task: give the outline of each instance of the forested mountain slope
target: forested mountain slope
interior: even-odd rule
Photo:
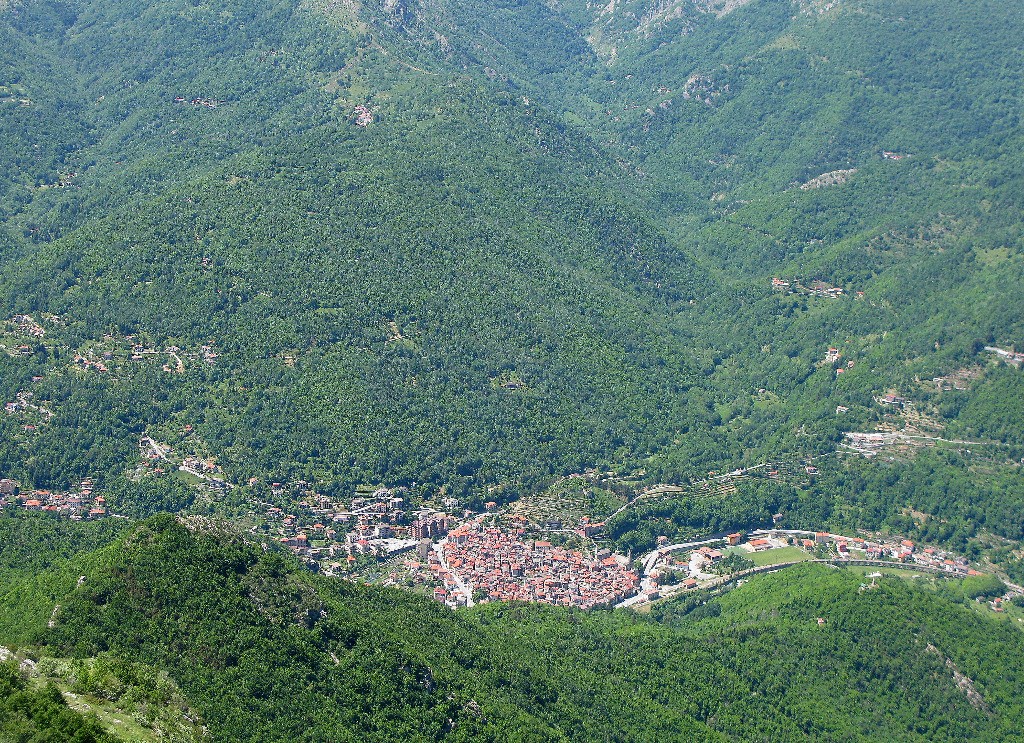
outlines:
[[[31,482],[58,484],[100,466],[102,477],[118,474],[147,425],[191,423],[238,477],[270,472],[351,482],[371,478],[488,481],[581,467],[620,450],[645,448],[691,404],[680,392],[693,372],[685,338],[670,325],[670,311],[706,289],[708,282],[627,198],[634,184],[584,136],[515,97],[449,70],[421,73],[317,9],[226,4],[219,14],[182,4],[126,16],[119,3],[83,6],[53,37],[23,41],[73,71],[69,92],[91,124],[70,153],[53,154],[49,174],[11,184],[4,199],[8,229],[22,237],[3,273],[9,311],[59,315],[36,365],[6,360],[11,397],[31,376],[43,376],[36,396],[72,399],[30,445],[7,447],[6,465]],[[45,372],[103,334],[149,344],[216,348],[217,368],[172,378],[142,369],[88,380]],[[10,110],[11,118],[65,105],[39,87],[39,104]],[[145,407],[126,402],[159,391]],[[373,122],[359,127],[357,103]],[[42,454],[25,466],[25,446]],[[71,438],[69,450],[59,455],[52,449]],[[21,21],[20,5],[7,12]]]
[[[1021,252],[1021,54],[1012,37],[1021,30],[1020,13],[1003,3],[756,0],[752,2],[480,2],[470,10],[446,2],[424,0],[391,5],[402,10],[373,27],[383,37],[425,54],[431,52],[509,85],[587,131],[637,177],[647,211],[717,284],[685,318],[711,352],[698,355],[715,416],[734,423],[708,446],[697,432],[660,442],[661,455],[644,467],[670,480],[695,461],[710,464],[707,449],[731,450],[730,461],[762,461],[768,453],[814,447],[793,437],[796,430],[817,441],[839,438],[829,420],[837,405],[854,411],[843,427],[863,425],[873,397],[889,390],[919,390],[921,381],[985,363],[982,346],[1021,344],[1023,308],[1015,288],[1024,280]],[[1019,414],[1021,395],[988,375],[971,385],[970,403],[991,412],[1005,402]],[[844,289],[844,299],[822,302],[799,292],[770,291],[773,276],[805,287],[817,282]],[[950,395],[942,403],[942,425],[964,437],[983,437],[978,416],[959,416]],[[843,377],[818,364],[830,346],[843,351]],[[1011,433],[998,438],[1019,447],[1021,439]]]
[[[30,442],[10,431],[2,456],[7,468],[29,482],[56,485],[94,473],[111,482],[128,464],[140,432],[191,425],[238,480],[269,473],[342,483],[373,479],[445,481],[457,490],[664,452],[656,466],[678,476],[748,451],[793,448],[788,434],[766,446],[766,430],[812,426],[824,440],[837,435],[804,383],[828,344],[856,342],[869,359],[837,387],[846,397],[864,395],[972,360],[977,340],[1012,344],[1020,336],[1018,298],[1003,288],[1021,280],[1017,222],[1019,53],[1009,41],[1018,18],[1004,5],[837,3],[617,4],[600,10],[571,3],[270,4],[241,0],[204,6],[168,2],[130,13],[123,3],[23,0],[3,10],[8,98],[4,106],[4,300],[9,311],[59,315],[38,361],[1,359],[8,399],[38,375],[37,396],[71,401]],[[62,374],[62,362],[105,334],[154,346],[214,347],[218,366],[173,377],[139,368],[88,381]],[[767,291],[774,273],[865,291],[865,303],[795,304]],[[787,403],[747,428],[718,429],[726,403],[740,416],[766,387]],[[797,188],[832,171],[821,187]]]
[[[422,484],[473,504],[533,492],[559,475],[595,466],[638,473],[637,480],[682,482],[713,470],[831,453],[849,432],[880,424],[879,396],[904,393],[953,439],[982,440],[992,483],[1019,482],[1024,384],[1016,368],[996,368],[983,346],[1022,344],[1020,206],[1021,17],[1006,3],[754,0],[750,2],[444,2],[440,0],[288,3],[254,0],[130,5],[120,0],[11,0],[0,9],[0,303],[7,318],[0,341],[0,395],[16,409],[0,419],[0,473],[37,488],[64,488],[93,477],[118,511],[247,510],[254,494],[245,483],[306,480],[331,495],[347,495],[356,483]],[[970,477],[976,460],[934,457],[935,488],[904,503],[869,492],[831,492],[816,512],[878,527]],[[136,479],[143,435],[216,462],[237,487],[215,504],[175,477]],[[980,511],[958,494],[943,520],[1009,538],[1018,485]],[[732,526],[762,526],[767,505],[808,499],[795,492],[738,505]],[[967,370],[971,389],[932,392],[928,380]],[[650,518],[688,529],[672,503]],[[906,480],[918,465],[897,464],[888,480]],[[649,546],[654,526],[619,546]],[[617,535],[632,532],[634,513],[626,513]],[[836,472],[834,482],[877,482]],[[831,347],[843,360],[822,362]]]
[[[949,546],[1020,576],[1024,377],[1009,349],[1024,347],[1020,119],[1024,18],[1013,4],[991,0],[625,0],[603,4],[533,0],[226,0],[129,3],[124,0],[0,0],[0,475],[14,504],[51,488],[96,491],[118,515],[186,511],[251,517],[296,482],[347,504],[356,485],[407,485],[408,507],[456,496],[454,509],[541,493],[559,475],[600,468],[579,496],[611,545],[636,556],[664,539],[767,526],[887,530]],[[191,516],[75,523],[17,512],[0,516],[0,643],[41,662],[32,673],[0,668],[0,731],[106,740],[97,720],[66,708],[58,692],[97,694],[155,729],[172,724],[187,738],[225,740],[1012,740],[1021,730],[1022,636],[1012,624],[974,610],[961,584],[885,580],[870,589],[853,573],[813,564],[759,578],[717,597],[693,593],[643,614],[492,604],[455,613],[421,596],[314,575],[230,524]],[[837,458],[848,432],[917,436],[920,446]],[[766,477],[699,489],[708,473],[757,464]],[[184,456],[212,464],[223,480],[191,478],[177,467]],[[630,500],[650,482],[684,483],[661,498]]]
[[[1020,15],[1005,3],[913,3],[848,0],[833,3],[776,1],[703,3],[663,2],[478,4],[475,23],[440,1],[410,3],[405,35],[429,47],[438,43],[424,28],[444,27],[463,62],[503,75],[586,128],[639,173],[652,208],[676,240],[722,280],[754,280],[762,293],[772,275],[819,279],[866,294],[883,308],[896,303],[913,316],[885,312],[867,320],[871,327],[915,335],[916,326],[942,344],[970,336],[1017,343],[1021,308],[1004,288],[1020,281],[1019,240],[1021,53],[1011,39],[1020,29]],[[520,64],[513,28],[535,43],[562,53],[558,64]],[[866,321],[847,322],[834,311],[824,329],[816,319],[796,318],[799,334],[825,331],[864,334]],[[770,303],[740,323],[744,331],[772,324]],[[893,353],[916,356],[924,338],[889,341]],[[994,260],[989,251],[1005,249],[1010,255]],[[575,43],[549,41],[566,35]]]
[[[216,740],[481,740],[764,740],[886,740],[1005,740],[1020,728],[1021,632],[954,603],[955,591],[943,595],[893,579],[865,592],[854,575],[818,566],[762,577],[696,610],[693,603],[667,603],[655,620],[630,613],[590,613],[512,605],[456,613],[412,594],[325,580],[295,568],[278,554],[250,546],[212,522],[177,523],[168,516],[145,522],[124,539],[40,580],[12,584],[0,597],[0,642],[32,644],[38,656],[89,657],[103,653],[168,670]]]

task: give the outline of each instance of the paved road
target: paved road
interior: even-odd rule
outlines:
[[[474,606],[474,602],[472,596],[472,591],[470,588],[455,571],[451,570],[447,562],[444,552],[444,546],[447,542],[447,536],[433,545],[432,548],[438,556],[441,566],[447,570],[466,599],[468,608]]]
[[[719,536],[691,542],[673,544],[661,547],[644,556],[641,563],[643,567],[642,575],[645,576],[649,575],[659,558],[670,552],[709,545],[724,541],[724,536]]]
[[[645,555],[641,560],[642,569],[639,590],[637,594],[617,604],[615,608],[623,608],[646,602],[648,594],[657,587],[651,576],[655,566],[659,559],[670,552],[720,543],[725,539],[724,535],[717,535],[703,540],[674,544],[661,547]]]
[[[838,567],[847,566],[872,566],[898,570],[904,570],[956,577],[963,577],[967,573],[960,573],[937,567],[920,565],[912,563],[899,563],[881,560],[841,559],[814,559],[810,560],[789,561],[771,565],[759,566],[718,578],[699,587],[703,590],[713,588],[758,574],[773,572],[797,565],[808,564],[825,564]],[[615,609],[646,603],[646,596],[639,594],[616,605]],[[662,587],[664,596],[681,591],[681,584]]]
[[[870,432],[866,433],[858,432],[851,432],[846,434],[846,438],[856,442],[872,443],[876,442],[880,445],[887,445],[897,443],[901,441],[910,441],[917,440],[938,442],[959,445],[979,446],[998,445],[1000,442],[992,441],[951,440],[935,436],[929,436],[921,434],[911,434],[898,431],[896,432]],[[854,450],[861,451],[857,447],[849,446]]]
[[[158,458],[163,460],[168,461],[167,457],[165,455],[161,450],[154,440],[150,437],[146,436],[143,440],[149,444],[151,448],[154,453]]]

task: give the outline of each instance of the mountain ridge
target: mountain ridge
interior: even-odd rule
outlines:
[[[648,733],[707,740],[754,739],[770,730],[776,739],[840,739],[852,730],[870,740],[895,734],[906,739],[959,739],[965,730],[995,739],[1012,729],[1020,704],[1013,691],[1021,673],[1013,653],[1004,653],[996,671],[992,650],[1022,643],[1019,631],[976,614],[929,589],[891,578],[866,594],[852,574],[821,567],[794,568],[758,578],[705,604],[669,602],[654,621],[637,615],[496,604],[464,615],[397,590],[348,585],[305,574],[277,554],[257,549],[213,523],[157,517],[71,567],[51,628],[45,626],[49,611],[38,611],[37,652],[89,657],[101,651],[167,669],[216,739],[239,740],[365,736],[375,740],[411,739],[600,740],[609,735],[624,740],[643,740]],[[0,600],[6,620],[39,602],[41,609],[53,599],[30,592],[14,605],[8,591]],[[970,679],[988,711],[977,709],[955,680],[945,658]],[[889,693],[891,685],[903,685],[911,699]],[[836,673],[851,687],[827,688]]]

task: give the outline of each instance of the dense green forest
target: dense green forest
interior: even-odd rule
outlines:
[[[102,722],[69,708],[62,693],[92,694],[152,730],[217,740],[1012,740],[1021,733],[1022,633],[974,606],[986,586],[888,579],[866,590],[855,573],[808,565],[656,605],[648,615],[491,604],[456,613],[418,596],[311,575],[274,549],[248,543],[227,520],[268,506],[269,483],[307,481],[325,495],[346,500],[360,484],[408,485],[414,496],[453,496],[470,509],[544,492],[558,477],[594,468],[608,475],[601,518],[651,483],[699,483],[710,474],[769,463],[783,474],[639,501],[608,520],[609,546],[634,555],[669,540],[765,527],[889,532],[952,549],[1024,583],[1024,369],[1008,353],[1024,349],[1021,130],[1024,17],[1011,2],[934,0],[558,0],[378,0],[287,3],[279,0],[0,0],[0,429],[0,475],[30,489],[69,490],[89,478],[112,512],[133,518],[76,523],[10,506],[0,515],[0,639],[48,673],[0,665],[0,740],[110,740]],[[147,459],[147,438],[216,463],[231,487],[212,489]],[[881,431],[904,439],[863,456],[846,434]]]
[[[648,617],[628,612],[591,612],[513,605],[491,605],[460,613],[409,593],[323,579],[302,570],[278,553],[247,544],[218,522],[159,517],[141,524],[121,540],[48,573],[49,579],[14,583],[0,595],[0,641],[35,648],[36,657],[124,657],[168,671],[217,740],[651,740],[848,740],[1008,740],[1019,730],[1024,633],[966,607],[972,587],[916,587],[894,577],[865,592],[855,574],[812,565],[764,576],[710,601],[679,600],[661,605]]]
[[[174,2],[127,14],[122,3],[24,0],[3,11],[6,179],[0,187],[4,265],[0,301],[11,312],[57,316],[32,354],[0,355],[4,398],[28,389],[52,403],[53,419],[27,434],[19,418],[5,418],[0,463],[8,474],[36,487],[64,487],[88,475],[121,494],[142,432],[189,427],[239,484],[251,477],[314,480],[341,494],[360,481],[429,482],[469,498],[494,482],[525,493],[548,478],[598,464],[644,468],[652,478],[672,481],[741,461],[828,451],[848,424],[830,413],[840,403],[864,419],[874,394],[986,360],[980,346],[1020,342],[1019,261],[1018,152],[1019,54],[1012,41],[1019,19],[1001,3],[981,10],[943,1],[904,7],[857,1],[794,15],[790,2],[755,1],[719,17],[683,2],[674,14],[632,3],[606,17],[574,3],[404,3],[353,7],[237,2],[207,7]],[[985,375],[962,399],[941,401],[950,429],[1019,446],[1020,379],[1010,373]],[[156,348],[212,346],[218,363],[188,365],[180,376],[141,363],[81,374],[72,359],[106,336]],[[121,509],[138,512],[191,507],[195,498],[167,479]],[[769,291],[773,275],[845,287],[838,301]],[[839,380],[814,365],[836,343],[858,364]],[[846,182],[803,190],[797,186],[831,170],[856,171]],[[510,375],[522,382],[512,391],[495,382]]]

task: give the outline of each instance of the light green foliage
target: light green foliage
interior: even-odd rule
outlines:
[[[105,731],[94,716],[83,716],[69,708],[57,687],[49,684],[34,689],[12,663],[0,663],[0,739],[14,741],[72,741],[76,743],[113,743],[120,739]]]

